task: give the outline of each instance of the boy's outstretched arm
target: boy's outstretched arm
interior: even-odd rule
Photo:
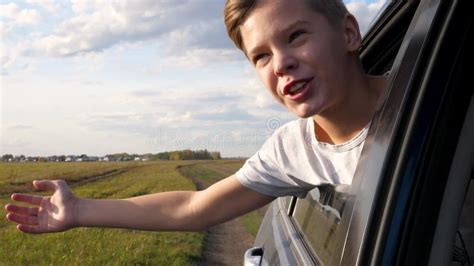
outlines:
[[[32,208],[19,206],[11,204],[6,205],[7,219],[18,223],[17,229],[29,233],[39,233],[63,231],[75,227],[101,227],[126,228],[161,231],[197,231],[205,229],[210,226],[229,220],[260,207],[272,201],[274,197],[261,194],[242,186],[235,176],[231,176],[216,183],[203,191],[181,191],[165,192],[118,200],[108,200],[80,199],[73,195],[64,181],[59,180],[53,181],[48,180],[40,181],[34,181],[33,185],[40,190],[47,190],[55,193],[49,197],[19,194],[12,195],[13,200],[30,203],[37,206]]]

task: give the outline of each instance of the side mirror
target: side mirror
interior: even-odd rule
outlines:
[[[254,247],[247,250],[244,255],[244,266],[259,266],[261,263],[263,255],[263,248],[259,247]]]

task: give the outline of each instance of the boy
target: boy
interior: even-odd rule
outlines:
[[[228,0],[225,9],[225,20],[229,35],[254,66],[261,80],[277,101],[301,118],[280,128],[246,164],[235,174],[202,191],[180,191],[160,193],[119,200],[96,200],[75,198],[64,181],[34,181],[33,185],[38,189],[55,192],[51,197],[16,194],[12,195],[13,200],[29,203],[40,207],[30,208],[7,204],[7,219],[18,223],[18,230],[29,233],[57,232],[80,226],[92,226],[164,231],[169,230],[202,230],[210,226],[229,220],[267,204],[277,196],[290,195],[304,196],[307,191],[320,184],[331,183],[350,184],[371,119],[379,103],[385,82],[384,78],[365,75],[360,65],[358,51],[361,41],[357,22],[339,0]]]

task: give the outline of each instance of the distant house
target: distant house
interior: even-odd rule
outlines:
[[[95,162],[99,160],[99,157],[95,156],[88,156],[90,157],[86,157],[84,161],[93,162]]]
[[[67,156],[66,157],[65,162],[72,162],[76,161],[77,156],[73,155],[69,155]]]
[[[117,157],[116,157],[112,155],[108,155],[104,157],[104,161],[116,161],[118,160]]]
[[[122,157],[118,157],[118,159],[116,160],[121,161],[131,161],[135,158],[128,156],[124,156]]]

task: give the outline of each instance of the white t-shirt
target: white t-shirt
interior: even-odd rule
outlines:
[[[279,197],[288,195],[304,197],[309,190],[321,184],[351,184],[355,170],[367,133],[369,125],[351,140],[341,144],[333,145],[317,141],[315,134],[313,118],[307,118],[292,121],[277,129],[257,153],[247,160],[241,169],[236,172],[237,178],[242,185],[263,194]]]

